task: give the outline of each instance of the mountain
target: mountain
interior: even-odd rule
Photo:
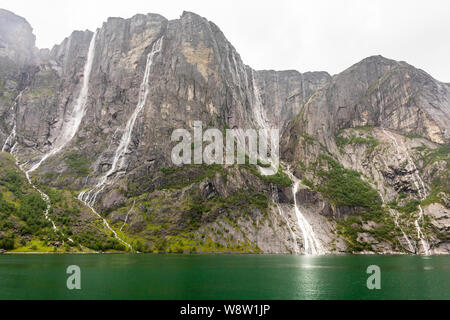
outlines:
[[[193,13],[184,12],[178,20],[168,20],[157,14],[137,15],[129,19],[109,18],[96,32],[76,31],[50,50],[37,50],[31,27],[25,20],[6,10],[0,10],[0,144],[3,152],[1,160],[21,182],[22,194],[40,194],[42,202],[30,209],[35,216],[45,217],[48,208],[48,220],[37,229],[21,231],[10,226],[10,220],[21,220],[22,195],[10,196],[8,175],[0,177],[4,206],[16,208],[2,214],[0,240],[8,238],[6,249],[22,250],[31,246],[73,251],[129,250],[143,252],[339,253],[357,252],[445,254],[450,252],[449,231],[450,225],[448,163],[450,132],[450,88],[410,65],[380,57],[371,57],[332,77],[327,72],[257,71],[244,64],[238,53],[215,24]],[[280,149],[283,166],[276,175],[265,176],[261,165],[173,165],[170,152],[176,143],[170,140],[174,129],[193,130],[195,121],[202,121],[203,129],[254,128],[278,128],[281,133]]]

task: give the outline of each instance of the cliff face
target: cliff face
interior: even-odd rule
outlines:
[[[400,231],[399,244],[409,252],[425,253],[433,246],[437,252],[448,249],[448,240],[429,222],[418,225],[426,229],[428,243],[424,246],[417,236],[411,236],[411,232],[421,232],[415,223],[423,219],[421,202],[427,204],[434,202],[441,203],[434,207],[435,212],[428,216],[441,215],[448,217],[448,149],[449,108],[449,88],[425,73],[403,62],[398,62],[377,56],[366,59],[335,76],[322,88],[316,91],[285,131],[282,141],[282,154],[309,183],[309,187],[325,195],[332,206],[331,211],[325,204],[319,214],[331,215],[339,220],[343,214],[352,216],[353,221],[363,226],[357,227],[339,226],[348,243],[365,250],[367,243],[381,251],[396,250],[385,244],[393,239],[373,239],[377,228],[369,224],[375,222],[358,214],[366,207],[358,196],[364,197],[368,195],[352,190],[351,198],[345,189],[339,196],[331,190],[325,190],[321,185],[328,182],[330,177],[324,171],[338,173],[329,162],[324,164],[322,160],[328,156],[349,169],[362,174],[362,180],[367,181],[378,193],[380,202],[389,214],[385,218],[392,217],[392,224]],[[339,178],[341,183],[345,182],[351,172],[347,172]],[[359,210],[347,210],[354,199],[356,204],[350,206]],[[345,235],[352,229],[354,236]],[[338,190],[339,184],[332,187]],[[390,224],[386,221],[376,223]]]
[[[170,21],[159,15],[137,15],[129,19],[109,18],[96,33],[76,31],[51,50],[36,50],[31,28],[25,20],[3,9],[0,13],[0,143],[4,151],[12,152],[25,170],[29,170],[37,184],[82,195],[85,210],[96,210],[109,221],[114,230],[120,230],[121,237],[140,251],[223,251],[285,253],[307,253],[310,234],[303,231],[294,203],[308,221],[325,252],[361,251],[392,252],[410,252],[405,239],[416,241],[414,223],[420,209],[414,210],[396,226],[389,209],[399,213],[407,201],[421,201],[434,194],[433,206],[424,206],[425,216],[432,217],[426,227],[432,245],[445,253],[448,192],[448,151],[450,120],[450,88],[411,66],[380,57],[370,57],[333,78],[325,72],[257,71],[244,64],[239,55],[217,26],[196,14],[184,12],[180,19]],[[277,127],[283,135],[281,141],[282,159],[294,175],[290,177],[283,172],[269,178],[261,176],[256,166],[195,166],[173,167],[171,159],[171,133],[178,128],[192,130],[194,121],[202,121],[204,129]],[[348,236],[346,218],[354,219],[367,210],[367,204],[353,201],[338,201],[318,186],[331,180],[332,165],[323,163],[324,155],[337,162],[345,177],[350,169],[363,173],[355,183],[378,191],[380,206],[377,218],[365,219],[362,224],[369,225],[356,240]],[[291,183],[298,178],[304,178],[294,199]],[[379,237],[375,225],[387,228],[389,236]],[[423,246],[414,244],[414,252],[425,252]]]
[[[435,80],[423,71],[415,68],[403,62],[398,62],[378,56],[374,56],[366,59],[346,70],[333,78],[327,86],[314,95],[302,111],[300,117],[296,121],[298,129],[309,135],[319,137],[324,144],[329,144],[333,135],[343,128],[362,126],[378,126],[408,134],[415,134],[423,136],[434,142],[442,144],[449,143],[449,96],[450,92],[448,86]]]

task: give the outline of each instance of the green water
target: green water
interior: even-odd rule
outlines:
[[[450,299],[450,257],[440,256],[427,257],[411,256],[323,256],[317,257],[295,256],[245,255],[0,255],[0,299],[290,299]],[[66,270],[69,265],[78,265],[81,269],[81,290],[69,291],[66,286],[67,275]],[[378,265],[381,269],[381,290],[368,290],[366,286],[367,277],[366,270],[369,265]]]

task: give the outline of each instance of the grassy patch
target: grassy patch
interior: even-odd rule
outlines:
[[[339,135],[336,138],[336,142],[337,146],[341,149],[347,145],[366,145],[372,150],[379,145],[379,141],[375,138],[371,136],[366,137],[360,136],[351,135],[350,137],[346,137]]]
[[[324,165],[328,166],[328,170],[320,169],[316,172],[317,176],[321,178],[322,182],[317,188],[331,203],[341,206],[362,207],[366,208],[373,212],[379,212],[381,209],[381,202],[378,193],[366,182],[361,179],[360,175],[357,171],[346,169],[336,161],[327,155],[320,155],[318,160],[322,167]]]
[[[72,173],[79,177],[89,176],[90,172],[89,166],[90,162],[87,158],[75,152],[71,152],[66,155],[65,154],[64,160],[65,162],[68,166]]]
[[[188,165],[187,166],[168,168],[161,168],[160,170],[163,174],[165,183],[161,186],[156,189],[165,190],[170,190],[168,189],[177,190],[182,189],[194,183],[200,182],[207,178],[212,178],[218,173],[222,174],[222,176],[226,177],[226,172],[222,165]]]
[[[421,203],[421,201],[417,200],[408,200],[403,206],[399,206],[397,205],[397,201],[392,201],[388,204],[391,208],[396,210],[402,213],[405,213],[410,214],[417,211],[418,209],[418,207]]]

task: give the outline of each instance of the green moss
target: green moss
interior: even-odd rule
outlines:
[[[440,203],[444,205],[445,205],[444,200],[445,196],[446,197],[448,198],[450,194],[450,190],[448,176],[449,175],[448,171],[446,176],[437,178],[433,180],[431,187],[431,191],[429,195],[422,203],[423,206],[427,206],[434,203]]]
[[[379,145],[379,141],[375,138],[371,136],[366,137],[351,135],[350,137],[346,137],[339,135],[336,138],[336,143],[339,148],[342,148],[347,145],[362,145],[360,144],[366,145],[372,150]]]
[[[278,172],[274,175],[266,176],[262,175],[258,175],[261,179],[267,183],[270,183],[275,185],[284,187],[288,187],[292,186],[293,182],[292,181],[287,174],[282,171],[281,167],[280,167]]]
[[[90,175],[90,171],[89,167],[90,161],[85,157],[75,152],[71,152],[66,155],[65,154],[64,160],[73,174],[74,174],[78,177],[82,177]]]
[[[425,166],[428,164],[433,163],[439,161],[447,161],[447,168],[449,168],[448,166],[450,158],[450,146],[448,145],[441,145],[440,147],[429,152],[430,153],[426,156],[428,161],[423,165]]]
[[[395,223],[389,215],[384,214],[374,219],[378,223],[375,227],[368,228],[363,223],[367,221],[366,216],[352,216],[337,221],[337,234],[341,236],[347,245],[347,253],[355,253],[363,251],[377,251],[372,246],[372,244],[364,241],[360,234],[367,234],[373,237],[376,242],[386,242],[391,244],[398,250],[403,250],[399,244],[397,238],[400,234],[396,228]]]
[[[34,97],[46,97],[51,96],[55,94],[55,91],[51,88],[35,88],[35,89],[27,91],[26,95],[30,95]]]
[[[282,187],[288,187],[292,186],[293,182],[292,181],[286,173],[285,174],[283,170],[280,166],[277,173],[273,175],[270,175],[266,176],[261,174],[257,166],[253,165],[245,164],[246,165],[241,165],[241,167],[247,170],[252,174],[259,178],[261,180],[268,184],[273,184]]]
[[[102,234],[97,233],[92,230],[86,230],[73,235],[72,238],[75,245],[80,244],[86,247],[96,251],[116,251],[120,252],[123,251],[127,251],[127,248],[112,235]]]
[[[318,140],[314,137],[304,133],[304,134],[301,135],[301,136],[305,142],[306,143],[308,143],[312,144]]]
[[[320,169],[316,172],[317,176],[321,178],[322,182],[317,188],[331,203],[342,206],[361,207],[367,208],[372,212],[379,212],[381,209],[381,202],[378,193],[366,182],[361,179],[360,175],[357,171],[346,169],[336,161],[327,155],[319,155],[319,164],[328,166],[328,170]]]
[[[417,211],[418,210],[418,206],[422,203],[418,200],[409,200],[402,206],[392,205],[391,203],[391,207],[402,213],[406,213],[409,214]]]
[[[194,183],[200,182],[208,178],[212,178],[218,173],[222,175],[225,178],[227,174],[223,166],[219,165],[186,165],[186,166],[167,168],[161,168],[160,170],[163,174],[165,179],[163,185],[157,188],[161,190],[177,190],[182,189]]]
[[[303,178],[301,182],[305,185],[312,189],[314,189],[314,183],[310,180],[306,178]]]

